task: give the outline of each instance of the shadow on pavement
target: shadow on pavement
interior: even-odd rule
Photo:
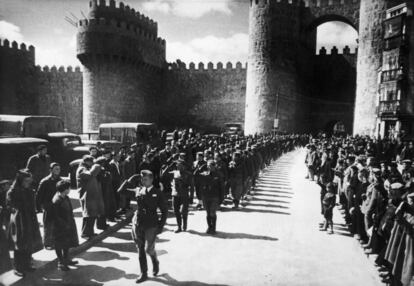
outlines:
[[[244,233],[233,233],[218,231],[215,235],[211,235],[206,233],[200,232],[193,230],[188,230],[188,233],[205,237],[219,238],[222,239],[244,239],[261,240],[274,241],[278,241],[278,238],[275,238],[266,236],[256,235]]]
[[[289,209],[289,207],[280,205],[278,205],[267,203],[259,204],[261,203],[252,203],[248,205],[251,207],[263,207],[276,208]]]
[[[273,194],[269,194],[255,193],[254,196],[266,197],[270,197],[270,198],[274,197],[283,198],[293,198],[292,196],[284,195]],[[262,200],[262,198],[257,198],[257,200]]]
[[[102,267],[94,265],[88,265],[84,266],[79,266],[76,268],[71,268],[71,270],[67,272],[55,271],[51,273],[42,273],[42,275],[37,274],[35,280],[32,275],[29,275],[12,285],[17,286],[60,285],[71,285],[94,286],[104,285],[104,283],[124,278],[125,279],[137,279],[139,275],[133,274],[128,274],[124,271],[114,267]]]
[[[131,242],[127,243],[128,242],[116,243],[111,243],[103,242],[98,245],[99,247],[106,248],[113,251],[122,252],[133,252],[137,251],[136,244],[131,240]]]
[[[119,260],[130,260],[128,259],[130,258],[121,256],[117,253],[108,251],[87,251],[89,252],[85,252],[79,257],[82,259],[89,261],[100,261]]]
[[[132,239],[131,231],[124,231],[126,232],[122,231],[123,232],[119,231],[114,233],[113,233],[109,236],[114,237],[118,239],[131,241]]]
[[[239,212],[254,213],[254,212],[259,213],[279,214],[284,215],[290,215],[290,213],[277,211],[273,210],[256,209],[248,208],[239,208],[238,210]],[[254,205],[249,205],[252,206]]]
[[[149,278],[149,281],[152,281],[171,286],[186,286],[184,285],[193,286],[229,286],[225,284],[215,284],[206,283],[198,281],[179,281],[173,278],[167,273],[164,273],[159,275],[155,278]]]
[[[276,188],[270,189],[266,189],[259,187],[254,189],[256,194],[260,195],[261,194],[278,193],[282,194],[286,194],[293,195],[294,193],[289,191],[285,191],[280,189],[274,189]]]
[[[253,197],[251,200],[251,202],[263,202],[276,203],[280,203],[289,204],[292,202],[288,201],[279,200],[265,199],[260,199]]]

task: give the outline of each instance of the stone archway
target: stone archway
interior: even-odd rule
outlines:
[[[308,29],[312,29],[325,22],[334,21],[341,21],[353,26],[358,32],[359,28],[359,20],[360,4],[360,0],[304,0],[305,4],[307,17],[307,25]]]

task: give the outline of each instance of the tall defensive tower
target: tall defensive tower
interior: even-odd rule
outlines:
[[[354,134],[369,135],[374,135],[374,131],[376,126],[376,109],[378,97],[378,73],[381,66],[382,52],[383,21],[385,14],[387,0],[372,0],[368,1],[361,1],[360,12],[359,39],[357,69],[357,86],[354,119]]]
[[[249,51],[247,77],[245,118],[245,134],[252,134],[272,131],[274,119],[278,119],[280,129],[286,131],[294,131],[298,120],[297,115],[297,105],[296,100],[300,95],[296,67],[296,60],[298,53],[298,43],[300,43],[300,15],[302,8],[300,1],[276,0],[250,0],[249,25]]]
[[[125,121],[142,121],[157,120],[157,97],[160,93],[160,84],[161,72],[165,65],[165,40],[158,38],[158,32],[157,23],[120,2],[117,7],[114,0],[110,0],[107,6],[106,0],[91,0],[89,4],[89,13],[87,19],[79,20],[77,39],[77,57],[84,66],[83,77],[83,131],[96,130],[99,124],[104,122]]]

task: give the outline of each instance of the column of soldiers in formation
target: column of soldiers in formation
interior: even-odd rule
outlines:
[[[146,281],[148,268],[146,254],[150,256],[153,266],[153,274],[157,276],[159,265],[155,250],[155,241],[157,234],[161,233],[167,218],[168,206],[168,197],[172,196],[172,205],[177,223],[176,233],[188,230],[188,207],[194,203],[196,209],[206,211],[207,234],[216,234],[217,212],[224,203],[231,201],[235,210],[240,207],[254,184],[259,172],[284,152],[290,151],[295,147],[304,145],[308,140],[308,136],[292,135],[277,136],[269,134],[245,137],[241,136],[202,136],[189,130],[174,131],[172,140],[166,140],[165,133],[161,133],[162,150],[150,145],[134,144],[128,147],[124,146],[117,152],[95,148],[90,148],[90,154],[83,157],[79,166],[75,165],[76,187],[79,193],[83,219],[81,233],[81,237],[88,240],[95,236],[94,227],[104,230],[108,227],[107,221],[115,221],[131,209],[131,199],[137,200],[137,207],[132,222],[132,236],[138,247],[141,275],[137,282]],[[34,271],[32,264],[32,254],[44,248],[56,251],[59,270],[66,271],[78,262],[69,258],[69,249],[79,245],[79,241],[71,203],[68,197],[71,181],[61,177],[61,166],[47,155],[47,147],[43,145],[38,147],[38,153],[29,158],[26,169],[18,171],[14,182],[6,181],[0,182],[0,201],[1,205],[0,222],[0,242],[9,240],[14,254],[15,275],[22,276],[27,272]],[[1,273],[10,266],[8,248],[0,247],[0,267]],[[41,238],[36,212],[43,212],[43,239]],[[7,230],[8,238],[3,230]]]
[[[401,143],[395,140],[379,140],[366,137],[332,137],[320,136],[312,139],[307,146],[307,152],[305,163],[308,169],[307,178],[312,181],[316,181],[321,188],[321,206],[322,214],[325,220],[319,230],[333,234],[332,209],[337,206],[342,214],[350,231],[359,242],[367,255],[376,254],[375,263],[382,281],[390,285],[401,286],[412,285],[414,273],[414,167],[414,148],[412,142],[405,142]]]

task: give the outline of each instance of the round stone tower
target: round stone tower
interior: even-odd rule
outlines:
[[[360,7],[359,36],[357,70],[357,86],[354,117],[354,134],[367,135],[374,135],[376,124],[377,113],[376,109],[378,97],[378,73],[382,63],[383,27],[383,22],[385,15],[387,0],[372,0],[368,1],[361,1]]]
[[[92,0],[89,4],[89,11],[88,18],[79,21],[77,39],[77,56],[83,65],[83,132],[96,130],[101,123],[110,122],[140,122],[157,120],[157,97],[160,93],[160,80],[165,63],[165,41],[157,36],[157,24],[153,21],[120,2],[118,7],[114,0],[110,0],[107,4],[105,0]]]
[[[249,23],[249,51],[247,77],[245,117],[245,134],[268,132],[273,129],[275,118],[279,123],[279,130],[288,131],[295,131],[298,120],[296,99],[299,94],[298,89],[299,87],[295,65],[298,52],[297,48],[300,41],[300,14],[301,8],[300,1],[277,0],[250,0]]]

